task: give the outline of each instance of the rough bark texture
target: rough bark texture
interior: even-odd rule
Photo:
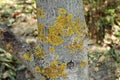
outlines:
[[[38,24],[43,24],[45,28],[44,29],[44,34],[48,34],[49,32],[49,26],[53,25],[55,23],[56,19],[59,15],[59,11],[58,13],[59,8],[65,9],[67,12],[66,16],[68,14],[73,14],[74,18],[80,18],[79,22],[81,23],[85,23],[84,17],[83,8],[82,0],[37,0],[37,8],[39,8],[43,10],[44,10],[45,14],[44,13],[45,17],[45,18],[40,17],[42,16],[41,14],[38,18]],[[88,80],[88,70],[87,66],[81,67],[79,66],[79,62],[83,61],[87,61],[87,49],[86,51],[87,43],[85,42],[83,42],[84,44],[84,49],[82,51],[78,51],[74,53],[76,54],[71,54],[69,49],[64,48],[64,46],[70,43],[73,43],[71,42],[75,37],[75,35],[70,36],[72,37],[63,37],[61,38],[65,41],[61,45],[55,46],[56,53],[60,54],[59,55],[58,59],[62,62],[66,62],[68,65],[70,62],[74,64],[71,68],[66,69],[66,71],[68,74],[68,78],[66,79],[57,79],[60,80]],[[49,51],[47,47],[51,46],[51,44],[47,43],[41,42],[42,45],[46,45],[42,47],[44,48],[42,49],[46,50],[47,55],[49,55]],[[50,62],[48,61],[54,60],[51,56],[51,59],[49,56],[49,60],[47,57],[45,61]],[[80,40],[82,41],[83,39],[83,37],[78,40],[82,39]],[[57,80],[56,78],[55,80]],[[58,26],[59,28],[59,25]]]
[[[38,42],[29,44],[25,44],[27,43],[21,41],[17,38],[15,36],[10,30],[2,26],[0,26],[0,47],[9,52],[16,57],[24,64],[26,65],[28,69],[32,72],[36,79],[37,80],[88,80],[88,76],[87,51],[87,44],[86,33],[83,33],[87,30],[86,27],[84,18],[82,0],[36,0],[37,7],[38,13],[37,12],[38,20]],[[61,22],[57,22],[58,17],[65,17]],[[63,22],[67,17],[69,18],[70,15],[70,18],[68,22]],[[50,31],[50,29],[54,28],[55,26],[55,34],[54,31]],[[58,30],[60,25],[63,29]],[[42,40],[41,40],[44,36],[46,38]],[[65,32],[67,32],[65,34],[61,34]],[[62,21],[64,24],[62,24],[61,25]],[[82,36],[78,36],[81,35],[82,33]],[[74,31],[72,30],[75,29]],[[58,32],[61,31],[60,33]]]

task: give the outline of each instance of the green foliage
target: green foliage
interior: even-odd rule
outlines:
[[[96,42],[103,41],[104,38],[106,33],[109,33],[107,32],[112,31],[112,29],[114,25],[118,25],[118,21],[120,21],[120,16],[119,18],[120,12],[119,14],[120,10],[120,6],[119,3],[120,5],[120,0],[110,0],[112,1],[106,0],[83,0],[83,1],[85,5],[85,11],[86,15],[85,13],[86,18],[87,26],[88,24],[89,31],[91,38],[96,39]],[[108,1],[107,2],[107,3],[104,2]]]
[[[19,63],[14,57],[13,59],[13,55],[12,57],[9,53],[7,53],[1,49],[0,50],[0,80],[16,80],[17,73],[16,75],[17,72],[22,70],[26,68],[22,65],[20,65],[20,61]]]
[[[5,24],[8,26],[12,27],[14,23],[25,22],[27,21],[28,17],[31,17],[29,16],[33,14],[34,16],[35,14],[35,6],[36,8],[35,4],[35,0],[15,0],[11,1],[7,0],[1,0],[0,3],[0,23]]]
[[[120,37],[120,30],[119,30],[114,34],[119,37]]]
[[[110,55],[113,60],[119,64],[120,64],[120,52],[116,51],[116,46],[115,45],[109,50],[108,54],[110,54]]]

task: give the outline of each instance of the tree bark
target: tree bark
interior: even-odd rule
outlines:
[[[65,31],[64,29],[67,29],[69,28],[69,25],[66,24],[68,24],[72,25],[72,22],[75,22],[76,19],[79,19],[78,24],[80,24],[82,28],[78,27],[78,31],[81,30],[80,33],[83,33],[82,35],[83,35],[82,37],[77,37],[77,44],[80,45],[79,42],[82,43],[83,43],[83,49],[81,50],[72,49],[78,47],[72,46],[72,48],[65,48],[64,47],[70,44],[70,45],[74,45],[74,41],[75,41],[77,35],[81,35],[82,34],[75,33],[75,30],[73,30],[74,34],[66,37],[66,35],[62,35],[61,32],[60,34],[58,29],[58,31],[59,35],[56,36],[62,37],[63,41],[64,42],[57,46],[53,44],[49,40],[48,42],[44,41],[41,41],[41,44],[45,46],[41,47],[45,50],[47,55],[49,55],[50,54],[49,49],[50,45],[51,46],[55,48],[55,52],[53,54],[57,53],[58,55],[57,59],[61,61],[59,62],[66,62],[64,63],[68,64],[66,70],[64,71],[68,74],[68,78],[64,79],[65,78],[59,78],[54,80],[88,80],[88,66],[80,66],[80,63],[86,61],[87,61],[87,49],[86,34],[85,32],[87,29],[84,24],[85,24],[83,9],[83,7],[82,0],[36,0],[37,8],[38,12],[37,17],[38,15],[38,28],[40,23],[41,24],[44,26],[43,31],[44,29],[43,34],[49,38],[47,35],[51,35],[52,33],[53,32],[53,34],[57,34],[55,33],[57,32],[52,31],[49,30],[54,27],[57,30],[60,26],[60,25],[64,26],[64,21],[67,27],[62,30],[63,32]],[[70,24],[68,20],[68,23],[67,21],[65,22],[65,17],[66,17],[71,14],[73,15],[73,17],[70,21],[71,21]],[[45,61],[49,63],[55,60],[51,55],[51,59],[49,56]],[[64,17],[59,21],[61,22],[57,22],[59,17],[63,16],[61,17]],[[75,50],[72,54],[70,49]],[[74,25],[74,28],[71,29],[73,29],[78,25]],[[63,10],[63,13],[59,11],[62,10]],[[54,41],[53,35],[52,38]],[[69,32],[68,30],[68,32],[66,31],[68,34]],[[57,24],[57,29],[56,27]],[[84,25],[81,25],[82,24]],[[82,29],[83,28],[85,29]]]
[[[85,23],[83,9],[82,0],[36,0],[37,9],[38,25],[38,40],[36,43],[32,43],[28,44],[24,42],[19,40],[10,30],[2,26],[0,26],[0,48],[2,48],[16,57],[24,64],[26,65],[26,66],[32,73],[35,76],[36,80],[88,80],[88,65],[87,50],[88,46],[87,45],[88,41],[87,36],[87,29]]]

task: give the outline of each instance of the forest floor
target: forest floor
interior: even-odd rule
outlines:
[[[0,4],[0,24],[4,24],[8,26],[17,36],[28,43],[34,41],[36,41],[37,29],[37,22],[35,12],[37,12],[32,9],[35,8],[35,7],[34,3],[32,6],[27,4],[27,3],[31,4],[28,2],[23,3],[22,0],[20,3],[15,2],[17,1],[15,0],[13,0],[8,3]],[[110,55],[113,53],[110,53],[115,51],[115,53],[120,52],[119,49],[119,45],[117,51],[116,49],[111,50],[109,46],[105,45],[111,43],[108,39],[109,37],[109,40],[116,41],[118,45],[119,43],[120,45],[120,38],[116,37],[113,35],[106,35],[106,39],[104,39],[104,43],[102,45],[98,45],[94,43],[91,45],[93,45],[88,54],[89,60],[89,70],[90,80],[120,80],[120,67],[119,63],[115,60],[114,60],[113,56]],[[4,56],[5,54],[6,53],[1,53],[0,56],[0,64],[2,64],[2,66],[0,66],[0,80],[5,80],[6,77],[10,76],[14,77],[9,79],[10,80],[31,80],[31,75],[29,71],[18,61],[12,57],[11,62],[12,60],[12,63],[7,62],[7,63],[3,60],[2,60],[1,56],[7,59],[8,61],[8,57]],[[120,27],[115,25],[114,28],[115,29],[120,29]],[[11,68],[7,66],[10,66],[15,68],[17,69],[13,70],[15,69],[8,69]],[[6,73],[9,71],[16,74],[12,75],[11,73]],[[119,58],[120,58],[118,55],[116,58]],[[23,7],[22,3],[23,4],[25,5]],[[14,65],[18,65],[15,67],[14,66]],[[5,68],[6,66],[7,68],[7,69]],[[16,77],[16,79],[13,78]],[[120,59],[116,59],[118,60]],[[5,66],[4,64],[5,62]],[[3,6],[5,7],[2,7]],[[18,71],[15,71],[16,70]]]

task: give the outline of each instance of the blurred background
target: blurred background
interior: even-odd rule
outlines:
[[[120,80],[120,0],[83,0],[84,6],[85,19],[88,27],[89,33],[89,38],[92,40],[90,44],[89,45],[93,47],[88,51],[89,63],[89,70],[90,80]],[[37,26],[36,13],[36,9],[35,0],[0,0],[0,25],[5,25],[9,28],[20,38],[28,43],[32,42],[30,41],[35,41],[37,36]],[[25,66],[20,63],[20,61],[19,61],[8,53],[4,51],[4,50],[0,48],[0,80],[32,80],[34,79],[29,70],[27,70]]]

